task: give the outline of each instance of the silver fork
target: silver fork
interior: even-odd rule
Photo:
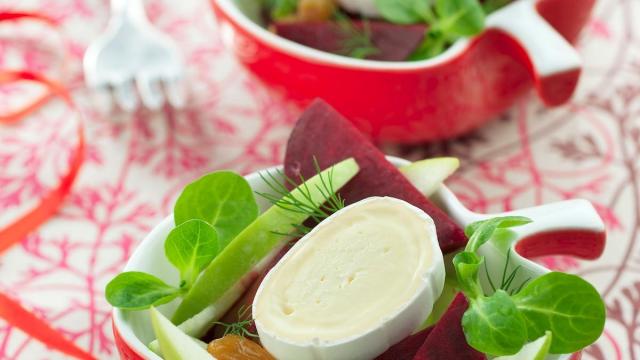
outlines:
[[[112,93],[115,103],[125,111],[134,111],[139,105],[138,97],[148,109],[159,109],[166,101],[174,107],[183,107],[185,100],[185,95],[183,82],[184,66],[179,50],[170,38],[153,27],[147,17],[141,0],[111,0],[111,18],[106,30],[88,48],[84,57],[84,67],[85,79],[88,86],[100,90],[107,90]]]

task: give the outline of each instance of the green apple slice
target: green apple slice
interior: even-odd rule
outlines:
[[[200,344],[183,332],[160,313],[155,307],[151,307],[150,312],[152,324],[155,334],[158,339],[161,351],[165,360],[212,360],[213,356],[209,354],[206,350],[202,348]]]
[[[190,318],[221,298],[238,281],[276,247],[290,237],[282,234],[290,234],[309,217],[308,213],[297,211],[281,204],[276,204],[269,208],[234,238],[214,260],[207,267],[184,298],[171,320],[175,323],[181,323]],[[352,157],[338,163],[307,180],[303,184],[291,191],[290,196],[312,207],[317,207],[324,203],[327,197],[326,190],[322,188],[326,182],[330,182],[336,191],[342,187],[358,173],[359,169],[358,165]]]
[[[444,181],[448,177],[456,171],[460,164],[459,160],[454,157],[440,157],[417,161],[408,165],[401,167],[400,170],[409,181],[424,195],[428,197],[437,191],[439,187]]]
[[[517,353],[513,355],[503,356],[497,357],[493,360],[544,360],[548,353],[551,345],[552,339],[552,334],[550,331],[546,331],[544,336],[539,338],[534,341],[527,344]]]
[[[198,338],[203,336],[233,305],[244,292],[248,286],[248,281],[240,280],[217,301],[189,319],[176,326],[187,335],[193,338]],[[152,351],[160,355],[161,351],[158,341],[158,339],[154,339],[148,346]]]

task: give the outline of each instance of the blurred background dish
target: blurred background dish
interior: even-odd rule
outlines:
[[[449,138],[463,134],[494,118],[508,108],[523,94],[534,86],[541,100],[551,107],[566,102],[572,95],[580,75],[581,61],[569,42],[574,41],[589,17],[594,0],[518,0],[490,14],[486,20],[486,30],[471,39],[462,38],[441,54],[430,59],[412,62],[387,62],[350,58],[310,48],[278,36],[260,25],[259,12],[247,2],[239,0],[211,0],[224,41],[234,52],[240,62],[277,93],[303,106],[316,97],[324,99],[354,122],[358,128],[375,140],[410,143]]]

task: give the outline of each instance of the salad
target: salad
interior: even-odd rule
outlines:
[[[526,225],[532,220],[517,216],[489,218],[461,228],[428,199],[458,166],[456,158],[426,159],[398,169],[350,123],[328,105],[318,100],[303,113],[289,138],[283,172],[275,170],[260,173],[270,192],[254,194],[244,177],[229,171],[212,172],[185,187],[174,206],[175,227],[164,241],[165,256],[181,275],[174,284],[143,272],[122,272],[106,286],[106,299],[116,308],[148,312],[157,339],[147,345],[165,360],[204,359],[544,359],[547,355],[576,353],[598,339],[604,328],[605,306],[594,286],[577,276],[553,271],[536,278],[521,279],[518,267],[510,266],[511,246],[506,246],[506,259],[501,276],[490,276],[481,249],[487,243],[509,244],[513,228]],[[155,308],[169,302],[177,306],[169,320]],[[268,201],[273,205],[259,214],[257,201]],[[488,282],[481,284],[480,275],[486,271]]]
[[[247,12],[254,14],[254,20],[264,25],[275,34],[301,44],[320,50],[340,55],[356,58],[389,61],[406,61],[427,59],[438,55],[459,38],[476,35],[483,30],[486,15],[507,4],[511,0],[335,0],[268,0],[261,2],[260,8]],[[245,7],[248,1],[238,0],[240,6]]]

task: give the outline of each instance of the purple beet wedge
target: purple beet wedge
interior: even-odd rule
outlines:
[[[463,231],[447,214],[434,205],[413,186],[385,157],[383,153],[379,150],[345,118],[322,100],[315,100],[301,116],[294,128],[288,142],[285,159],[285,174],[298,182],[301,175],[306,179],[317,173],[314,163],[314,156],[322,170],[344,159],[351,157],[355,158],[360,168],[359,173],[339,192],[348,205],[372,196],[389,196],[404,200],[423,210],[433,218],[436,226],[439,243],[444,254],[463,247],[468,241]]]
[[[435,326],[426,339],[413,358],[413,360],[448,360],[452,359],[461,360],[486,360],[486,356],[470,347],[466,341],[461,324],[462,317],[468,306],[468,302],[462,293],[459,292],[445,313]]]
[[[280,36],[293,41],[323,51],[347,56],[352,51],[354,38],[368,30],[371,43],[376,50],[365,57],[372,60],[393,61],[402,61],[407,59],[419,45],[425,36],[426,26],[422,25],[401,25],[378,21],[369,21],[365,24],[361,21],[353,21],[350,26],[331,21],[322,22],[282,22],[273,24],[272,29]]]
[[[431,327],[420,331],[404,339],[391,347],[381,355],[374,360],[409,360],[413,359],[415,355],[433,329],[433,327]]]

